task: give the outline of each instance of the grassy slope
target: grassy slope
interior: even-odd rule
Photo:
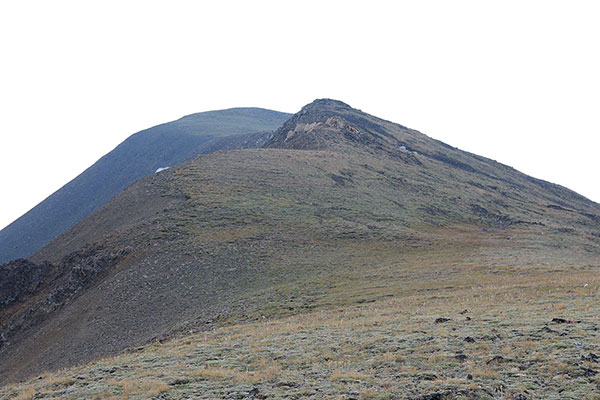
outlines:
[[[346,258],[368,260],[371,268],[346,270],[340,265],[335,279],[319,280],[335,288],[329,293],[322,289],[312,311],[277,319],[279,302],[272,303],[257,322],[229,326],[135,349],[113,358],[102,359],[55,373],[46,373],[23,384],[7,386],[0,393],[7,398],[35,398],[106,399],[251,398],[252,389],[259,389],[256,398],[345,398],[368,399],[406,398],[460,398],[593,399],[599,385],[598,362],[590,354],[600,354],[599,337],[600,319],[595,311],[599,296],[598,266],[572,266],[570,258],[555,259],[552,266],[533,264],[523,251],[523,263],[502,264],[502,257],[494,258],[494,241],[481,242],[471,234],[462,246],[406,250],[400,258],[397,250],[376,244],[360,248]],[[552,323],[556,317],[581,321],[576,323]],[[439,317],[450,318],[447,322],[435,323]],[[472,253],[473,243],[481,254]]]
[[[129,347],[174,336],[179,339],[34,380],[24,386],[6,387],[3,394],[42,392],[58,397],[162,397],[244,398],[255,387],[271,397],[324,398],[383,396],[387,392],[406,399],[438,391],[450,398],[519,395],[529,398],[576,398],[581,393],[591,393],[597,382],[592,363],[580,358],[596,351],[598,319],[592,311],[598,295],[598,226],[593,218],[597,205],[555,186],[546,187],[506,167],[437,144],[429,139],[381,121],[420,154],[392,152],[380,141],[382,151],[336,143],[336,147],[317,150],[267,149],[226,152],[205,156],[137,183],[49,247],[59,253],[66,242],[86,235],[111,247],[134,246],[131,257],[95,285],[79,295],[20,343],[3,360],[15,377],[80,362]],[[578,324],[551,325],[554,316],[583,321]],[[448,162],[450,155],[477,168],[475,172]],[[568,378],[576,384],[559,394]],[[452,321],[436,324],[437,317],[449,317]],[[137,213],[128,211],[126,204],[136,204]],[[472,345],[463,341],[468,335],[476,340]],[[550,204],[561,204],[562,209],[546,207]],[[463,351],[465,361],[455,357]]]
[[[20,347],[33,353],[27,362],[13,361],[19,363],[10,372],[38,370],[41,364],[50,369],[66,365],[144,342],[168,332],[176,334],[244,321],[279,318],[315,310],[327,310],[423,293],[452,301],[453,291],[480,287],[486,280],[490,286],[500,275],[513,280],[510,284],[518,288],[525,276],[530,276],[530,284],[545,271],[581,268],[581,280],[597,266],[597,254],[587,236],[565,235],[552,226],[553,212],[548,213],[545,227],[528,225],[486,232],[473,225],[447,221],[443,227],[422,223],[417,229],[408,228],[405,223],[415,224],[429,212],[395,205],[403,197],[373,193],[374,185],[381,190],[389,188],[388,184],[377,186],[377,172],[361,167],[372,179],[359,180],[364,185],[340,186],[331,178],[332,168],[343,168],[345,156],[331,152],[279,150],[248,150],[216,154],[165,173],[159,180],[170,189],[173,202],[141,227],[138,223],[124,229],[113,245],[133,244],[138,246],[132,263],[105,278],[100,285],[83,293],[27,339]],[[358,166],[379,160],[368,157],[354,160]],[[135,185],[155,183],[159,177]],[[483,325],[480,334],[494,327]],[[97,218],[114,214],[105,210]],[[115,209],[124,210],[120,203],[114,203]],[[69,349],[70,358],[63,356],[65,348]],[[385,169],[393,174],[392,165]],[[406,168],[402,162],[396,168]],[[137,190],[143,194],[149,188]]]

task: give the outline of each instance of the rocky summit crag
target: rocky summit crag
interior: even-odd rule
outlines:
[[[163,397],[194,396],[204,398],[284,397],[333,398],[344,393],[354,398],[377,398],[377,393],[400,394],[398,398],[478,398],[509,389],[514,396],[558,390],[546,382],[552,370],[527,378],[528,387],[519,387],[519,376],[562,346],[572,375],[582,370],[579,347],[595,354],[597,324],[589,309],[598,296],[597,274],[600,251],[600,206],[563,187],[532,178],[498,162],[453,148],[414,130],[364,113],[338,101],[325,99],[307,105],[266,137],[264,147],[209,153],[139,180],[27,259],[9,263],[0,269],[15,285],[2,284],[0,316],[0,379],[7,382],[129,351],[114,374],[124,381],[113,385],[91,364],[78,373],[97,382],[84,388],[75,380],[66,396],[134,396],[124,380],[145,380],[123,366],[132,363],[152,377],[178,370],[180,375],[157,389],[139,387],[139,399],[156,389]],[[587,333],[565,331],[564,342],[552,342],[553,332],[541,331],[554,317],[580,322]],[[539,355],[527,353],[522,361],[513,354],[529,332],[522,332],[525,321],[530,321],[537,336],[528,336],[527,349],[539,349]],[[596,385],[589,377],[575,375],[580,385],[572,389],[575,396]],[[31,381],[27,387],[41,393],[51,387]],[[503,302],[518,311],[504,316]],[[528,343],[540,339],[544,346]],[[182,361],[176,354],[188,354]]]

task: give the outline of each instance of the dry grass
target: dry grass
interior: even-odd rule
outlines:
[[[542,274],[537,279],[497,277],[489,281],[479,275],[477,287],[466,286],[390,298],[363,305],[324,310],[278,319],[225,327],[209,332],[183,337],[164,344],[151,345],[141,352],[130,353],[35,379],[27,383],[3,388],[0,395],[9,398],[30,398],[35,392],[49,398],[83,399],[88,398],[141,399],[163,394],[176,398],[194,395],[198,398],[228,398],[246,395],[255,388],[269,397],[289,395],[301,398],[335,398],[340,393],[355,393],[358,399],[416,398],[427,393],[442,393],[448,398],[509,398],[520,395],[548,399],[591,398],[599,382],[595,372],[599,365],[592,361],[582,361],[582,356],[600,353],[600,320],[593,306],[599,300],[598,289],[581,294],[572,289],[584,281],[598,284],[598,277],[585,269],[577,272]],[[551,319],[558,316],[564,316],[582,321],[576,324],[552,324]],[[110,380],[104,371],[119,366]],[[441,315],[451,320],[443,323],[434,322]],[[474,343],[464,342],[465,337],[474,338]]]
[[[490,379],[494,379],[499,377],[499,373],[494,369],[490,367],[484,366],[481,367],[472,369],[470,372],[472,376],[482,378],[487,380]]]
[[[249,374],[235,369],[227,368],[205,368],[193,372],[192,374],[200,378],[211,380],[224,380],[237,383],[242,382],[252,382],[252,376]]]
[[[113,396],[114,398],[127,399],[139,397],[146,398],[154,397],[161,393],[167,392],[169,390],[169,386],[165,383],[159,380],[153,379],[149,380],[125,379],[120,380],[112,380],[106,381],[107,385],[114,386],[120,389],[121,393],[120,396]]]
[[[12,400],[31,400],[37,392],[34,389],[30,388],[24,388],[21,392],[14,397],[12,397]]]
[[[369,375],[360,372],[350,371],[337,371],[332,373],[331,377],[329,379],[332,381],[347,381],[345,382],[354,381],[366,381],[369,379]]]
[[[498,255],[494,242],[477,247],[441,244],[421,249],[399,249],[392,243],[362,242],[338,249],[335,255],[317,250],[311,256],[330,268],[312,271],[315,279],[302,286],[292,280],[275,286],[273,291],[249,293],[248,302],[255,296],[266,296],[269,300],[259,305],[255,322],[234,323],[206,332],[185,335],[165,343],[153,343],[142,350],[53,373],[45,373],[38,379],[0,389],[0,398],[30,398],[34,392],[47,399],[144,399],[159,395],[165,398],[245,398],[255,389],[268,398],[298,398],[331,399],[347,394],[362,399],[416,399],[432,393],[448,399],[538,398],[557,399],[592,398],[600,383],[600,364],[584,357],[600,353],[600,317],[596,311],[600,298],[600,276],[595,265],[587,263],[563,266],[568,260],[553,252],[531,258],[525,250],[509,264],[505,254]],[[302,255],[289,252],[290,264],[303,263]],[[289,304],[310,306],[286,315]],[[564,318],[575,323],[553,323],[552,318]],[[473,240],[470,232],[464,233],[461,240]],[[286,274],[287,270],[281,266],[272,273]],[[449,318],[446,322],[435,323],[439,317]]]

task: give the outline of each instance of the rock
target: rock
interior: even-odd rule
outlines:
[[[454,357],[458,360],[458,361],[463,362],[467,360],[468,358],[469,357],[463,354],[459,354]]]
[[[469,336],[465,337],[464,341],[468,343],[474,343],[475,341],[475,339]]]
[[[553,323],[562,324],[564,323],[569,324],[579,323],[582,321],[569,320],[562,318],[553,318],[551,322]]]
[[[430,373],[425,372],[418,375],[419,379],[426,381],[432,381],[438,379],[437,375]]]
[[[469,312],[466,308],[465,310],[461,311],[459,314],[463,315]]]
[[[16,302],[24,303],[30,299],[34,299],[25,307],[21,307],[12,315],[8,325],[8,329],[0,333],[0,347],[17,334],[46,319],[50,314],[64,305],[83,288],[90,285],[95,279],[100,277],[109,268],[115,265],[133,250],[129,246],[116,251],[107,250],[101,246],[89,245],[78,251],[65,256],[59,264],[52,264],[45,262],[38,265],[25,260],[15,260],[0,266],[0,311]]]
[[[490,365],[491,364],[499,364],[504,363],[509,361],[511,361],[501,356],[496,356],[486,362],[486,364]]]
[[[171,386],[173,386],[184,385],[190,382],[190,379],[186,378],[178,378],[168,384]]]
[[[444,323],[450,321],[451,321],[451,319],[443,317],[440,317],[435,320],[435,323]]]
[[[0,310],[1,310],[12,304],[22,301],[37,293],[38,289],[44,284],[55,266],[48,263],[40,264],[36,264],[24,259],[17,259],[4,264],[0,269]]]
[[[294,382],[279,382],[274,385],[277,387],[284,387],[293,388],[298,387],[298,384]]]
[[[597,371],[591,368],[583,367],[581,367],[582,372],[582,376],[587,377],[589,377],[597,375],[598,373]]]

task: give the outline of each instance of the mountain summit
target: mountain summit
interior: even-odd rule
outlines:
[[[217,326],[379,301],[390,296],[422,296],[445,287],[475,287],[474,274],[492,282],[509,269],[523,274],[561,264],[579,266],[596,265],[600,251],[600,206],[565,188],[528,176],[500,163],[452,147],[406,127],[370,115],[338,101],[325,99],[310,103],[268,136],[264,147],[219,152],[204,155],[139,180],[25,260],[18,260],[0,268],[9,284],[0,286],[0,378],[6,381],[22,378],[46,369],[55,369],[185,333],[211,329]]]
[[[283,125],[264,146],[268,148],[310,149],[315,150],[344,146],[368,146],[380,149],[394,149],[401,144],[398,139],[390,135],[381,127],[387,122],[361,112],[340,101],[328,99],[318,99],[304,107]]]

